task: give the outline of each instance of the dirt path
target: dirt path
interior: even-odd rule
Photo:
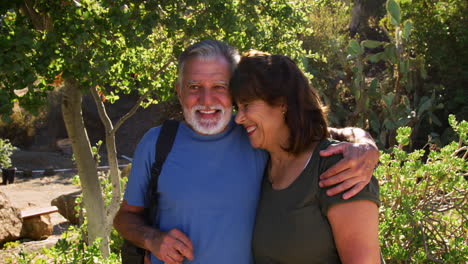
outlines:
[[[51,201],[62,194],[74,192],[79,190],[79,187],[72,184],[73,173],[62,173],[51,176],[46,176],[38,175],[30,178],[16,177],[14,184],[0,185],[0,191],[7,195],[14,206],[22,210],[27,209],[47,207],[51,205]]]

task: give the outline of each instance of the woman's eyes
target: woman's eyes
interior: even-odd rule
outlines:
[[[241,103],[243,104],[236,104],[238,105],[238,109],[240,110],[244,110],[248,108],[247,107],[250,105],[246,103]]]

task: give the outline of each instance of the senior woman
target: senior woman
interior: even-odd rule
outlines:
[[[378,184],[375,178],[357,195],[345,201],[340,195],[326,196],[326,189],[318,187],[319,175],[341,159],[341,154],[321,158],[319,151],[334,143],[329,137],[325,112],[317,93],[309,84],[308,80],[292,60],[285,56],[268,54],[256,51],[251,51],[243,55],[230,83],[231,93],[238,109],[235,121],[243,125],[253,146],[267,150],[270,156],[263,181],[261,198],[259,202],[252,245],[256,264],[279,263],[285,264],[316,263],[373,263],[380,263],[380,254],[378,236]]]

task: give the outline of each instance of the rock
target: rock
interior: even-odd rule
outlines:
[[[22,226],[21,212],[19,209],[12,206],[9,199],[4,193],[0,192],[0,245],[6,242],[17,240],[19,238],[20,238]]]
[[[62,195],[56,198],[51,201],[51,205],[56,206],[58,209],[59,213],[71,223],[71,224],[78,225],[82,223],[82,214],[80,211],[80,215],[78,218],[75,209],[76,204],[75,199],[81,194],[81,190],[76,192]]]
[[[69,138],[65,138],[63,139],[59,139],[56,141],[56,145],[58,149],[64,153],[69,154],[73,154],[72,145],[71,146],[71,141]]]
[[[50,214],[43,214],[23,219],[23,227],[21,231],[21,237],[28,238],[35,240],[39,240],[44,239],[48,237],[52,234],[53,229],[53,225],[51,221]]]

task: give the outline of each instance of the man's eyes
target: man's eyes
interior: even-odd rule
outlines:
[[[226,90],[229,88],[226,86],[221,85],[217,85],[213,87],[214,89],[219,90]],[[201,86],[199,85],[191,85],[187,87],[191,90],[197,90],[201,88]]]
[[[215,86],[214,88],[220,90],[225,90],[228,88],[226,86],[218,85],[219,86]]]

